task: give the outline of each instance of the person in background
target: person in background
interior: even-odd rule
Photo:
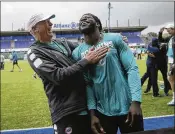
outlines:
[[[134,49],[131,45],[130,49],[134,56]]]
[[[141,61],[142,57],[142,51],[140,47],[138,47],[136,51],[137,53],[137,59],[139,60],[140,59]]]
[[[81,37],[81,43],[84,43],[84,37]]]
[[[81,44],[81,38],[79,36],[77,40],[78,44]]]
[[[145,89],[144,93],[148,93],[150,90],[152,85],[153,89],[153,97],[160,97],[158,85],[157,81],[158,73],[156,58],[156,56],[155,56],[157,52],[159,52],[158,40],[157,38],[153,38],[151,43],[148,45],[147,54],[148,52],[147,62],[146,60],[147,69],[146,73],[142,76],[141,81],[141,85],[143,85],[147,78],[149,78],[146,90]]]
[[[8,57],[10,62],[12,63],[12,53],[10,53]]]
[[[134,58],[135,57],[137,56],[137,51],[136,47],[133,47]]]
[[[1,54],[0,69],[3,70],[4,70],[5,62],[4,61],[5,59],[3,55]]]
[[[174,35],[175,37],[175,29],[174,24],[168,24],[167,26],[160,29],[159,36],[159,41],[165,43],[167,43],[168,52],[167,50],[168,61],[170,68],[168,74],[168,79],[171,86],[171,87],[173,94],[172,100],[166,105],[173,106],[175,106],[175,88],[174,90],[175,86],[175,43],[174,39],[175,41]],[[164,30],[167,30],[168,34],[169,32],[170,37],[164,38],[163,39],[162,34]]]
[[[12,51],[12,60],[13,66],[11,71],[9,72],[14,72],[14,66],[16,65],[19,69],[20,72],[22,72],[22,70],[18,64],[18,57],[16,52],[14,51]]]
[[[167,52],[167,46],[166,48],[163,44],[162,46],[160,42],[159,44],[159,48],[158,46],[159,50],[159,52],[157,52],[155,56],[156,56],[157,67],[158,71],[159,71],[161,72],[164,83],[164,86],[162,87],[164,90],[164,95],[166,96],[170,95],[168,93],[170,92],[168,91],[172,89],[171,88],[170,84],[168,80],[167,71],[168,73],[168,59],[166,54]]]
[[[164,81],[164,85],[166,85],[162,88],[164,88],[164,95],[167,96],[168,96],[169,89],[171,89],[171,87],[167,78],[167,60],[166,51],[166,47],[161,47],[160,43],[158,41],[157,45],[149,45],[148,48],[148,59],[146,60],[154,60],[155,64],[155,66],[157,70],[158,71],[160,70],[161,73]],[[150,91],[152,83],[151,85],[151,79],[149,79],[147,88],[144,92],[144,93],[148,93]],[[144,82],[149,76],[148,73],[146,72],[143,76],[141,80],[142,82],[142,86]],[[153,38],[153,40],[157,40],[157,38]],[[157,73],[156,71],[156,75],[159,75],[157,74],[158,72]],[[149,63],[151,63],[150,61]]]
[[[78,43],[79,45],[83,43],[84,42],[84,38],[83,37],[79,37],[78,39]]]

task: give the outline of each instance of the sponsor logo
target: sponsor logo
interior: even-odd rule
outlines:
[[[66,129],[65,127],[65,133],[67,134],[71,134],[72,132],[72,128],[71,127],[67,127]]]

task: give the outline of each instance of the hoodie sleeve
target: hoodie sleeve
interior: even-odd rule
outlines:
[[[141,102],[142,97],[141,86],[141,82],[139,72],[138,65],[137,67],[136,61],[134,57],[134,56],[129,48],[126,43],[122,40],[121,36],[117,36],[115,40],[116,40],[115,44],[116,46],[121,63],[122,64],[124,69],[126,72],[126,73],[128,80],[129,87],[131,94],[132,101],[136,101]]]
[[[88,65],[88,61],[85,59],[83,59],[70,66],[61,68],[58,64],[51,60],[51,59],[40,52],[36,51],[38,50],[29,49],[28,51],[27,58],[30,65],[35,72],[40,76],[46,80],[50,82],[51,82],[56,85],[60,85],[61,83],[65,83],[71,79],[73,79],[76,74],[82,72],[83,72],[84,68]]]

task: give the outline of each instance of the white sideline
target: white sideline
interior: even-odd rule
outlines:
[[[21,129],[16,129],[8,130],[4,130],[0,131],[1,132],[5,132],[18,131],[31,130],[38,129],[36,130],[41,129],[53,128],[52,127],[52,126],[48,127],[35,128]],[[162,116],[158,116],[146,117],[143,119],[150,119],[155,118],[168,117],[175,116],[175,115],[164,115]]]
[[[143,119],[150,119],[155,118],[168,117],[175,116],[175,115],[164,115],[162,116],[158,116],[146,117]]]

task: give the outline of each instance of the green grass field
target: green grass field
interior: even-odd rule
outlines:
[[[11,70],[12,64],[13,63],[7,62],[6,62],[4,71],[1,71],[1,129],[3,130],[14,129],[18,129],[38,127],[44,127],[51,126],[51,122],[49,110],[47,102],[47,98],[46,98],[41,80],[32,78],[33,71],[32,70],[28,64],[27,61],[19,61],[19,65],[23,70],[23,72],[19,72],[18,68],[16,66],[15,71],[16,72],[8,72]],[[166,103],[170,101],[172,97],[172,93],[170,91],[170,96],[166,97],[156,98],[152,98],[152,92],[151,92],[147,95],[143,95],[143,101],[142,106],[144,117],[167,115],[174,114],[174,107],[168,107]],[[142,76],[146,69],[145,62],[145,60],[139,60],[141,61],[137,61],[140,71],[140,75]],[[146,82],[142,89],[144,92],[146,86],[147,82]],[[162,77],[159,73],[159,80],[162,80]],[[163,90],[160,90],[160,93],[163,94]]]

